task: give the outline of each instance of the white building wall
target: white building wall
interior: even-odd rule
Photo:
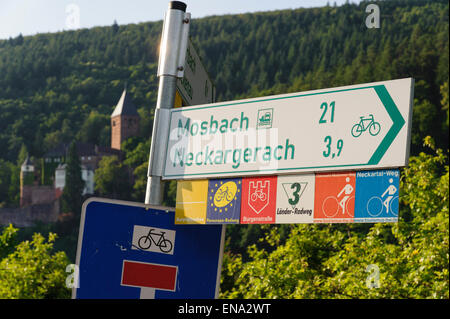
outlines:
[[[59,168],[55,170],[55,188],[58,189],[62,190],[64,188],[65,184],[65,168],[61,169]]]
[[[84,165],[82,167],[81,174],[82,179],[85,183],[85,187],[84,187],[82,195],[89,194],[94,194],[94,171],[89,169],[87,169]],[[63,190],[65,186],[66,172],[66,165],[62,166],[64,167],[60,167],[55,170],[55,188],[58,189]]]
[[[85,182],[85,187],[83,191],[83,195],[88,194],[93,194],[94,192],[94,171],[88,169],[84,167],[82,169],[82,178]]]

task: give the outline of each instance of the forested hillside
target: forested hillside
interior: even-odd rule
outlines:
[[[448,145],[446,116],[441,104],[442,96],[440,87],[448,81],[448,3],[444,1],[381,1],[380,5],[381,17],[381,29],[368,29],[365,25],[365,4],[237,15],[219,16],[193,20],[190,35],[198,48],[206,66],[217,87],[217,97],[219,101],[306,90],[407,77],[416,78],[414,123],[413,154],[420,150],[421,138],[427,135],[433,136],[441,147]],[[103,27],[17,38],[0,41],[0,140],[1,158],[10,161],[16,160],[23,143],[32,155],[39,156],[57,142],[71,140],[76,137],[108,145],[109,122],[104,120],[104,130],[87,137],[81,129],[93,111],[109,117],[126,81],[141,115],[148,116],[155,103],[157,89],[156,74],[159,39],[163,22],[154,22],[134,25]],[[142,134],[149,138],[150,120]]]
[[[409,77],[415,78],[411,153],[413,166],[402,173],[402,187],[405,191],[405,201],[401,202],[400,223],[394,226],[378,225],[305,225],[267,228],[272,232],[270,238],[247,251],[249,245],[256,242],[265,229],[258,226],[227,227],[228,253],[224,266],[223,297],[365,297],[358,292],[360,288],[350,277],[352,267],[360,266],[359,285],[364,285],[366,260],[382,265],[388,280],[396,282],[395,291],[372,290],[370,297],[432,297],[432,293],[448,298],[448,157],[449,109],[448,89],[449,67],[449,1],[393,0],[376,2],[381,11],[380,28],[368,29],[365,24],[367,2],[338,6],[210,17],[192,20],[190,36],[215,84],[218,101],[254,97]],[[158,46],[163,21],[135,24],[117,25],[0,40],[0,194],[0,205],[17,205],[19,165],[27,152],[37,158],[59,143],[75,140],[110,146],[110,116],[126,83],[141,116],[141,138],[129,140],[125,145],[126,157],[124,164],[134,169],[135,184],[115,197],[143,201],[150,136],[157,93],[157,78]],[[284,273],[268,273],[267,263],[279,265]],[[100,168],[105,172],[119,163],[105,161]],[[173,182],[168,191],[166,204],[173,204]],[[296,272],[285,279],[284,274],[292,274],[291,263],[306,272]],[[250,284],[259,288],[259,292],[244,294]],[[422,283],[434,281],[438,287],[421,287]],[[96,188],[98,195],[108,196],[107,189]],[[410,264],[416,262],[430,268],[420,269]],[[417,286],[422,288],[420,294],[407,289]],[[413,273],[427,273],[417,280]],[[74,247],[62,247],[72,255]],[[347,279],[349,288],[339,287]],[[433,235],[434,245],[425,239]],[[428,182],[422,186],[419,176]],[[364,254],[357,243],[365,247]]]

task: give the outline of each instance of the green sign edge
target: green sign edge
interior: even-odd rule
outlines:
[[[293,170],[308,170],[316,168],[326,168],[356,166],[366,166],[378,164],[397,135],[398,133],[405,123],[405,121],[392,98],[384,85],[375,85],[362,87],[336,90],[324,92],[320,92],[305,94],[301,93],[297,95],[278,97],[255,99],[250,101],[225,103],[223,104],[196,107],[192,108],[188,107],[173,109],[171,109],[169,127],[172,120],[172,114],[179,112],[194,111],[204,109],[259,102],[309,96],[357,90],[369,89],[373,88],[377,94],[391,119],[394,123],[370,159],[366,164],[325,165],[325,166],[298,167],[277,169],[239,171],[238,174],[244,173],[266,171],[273,173],[280,171]],[[164,165],[162,179],[172,178],[170,179],[182,178],[186,176],[205,175],[232,174],[233,171],[206,173],[174,174],[165,174],[166,170],[166,165]],[[166,143],[166,150],[165,159],[167,157],[169,138]]]
[[[384,155],[406,122],[399,111],[395,103],[384,85],[379,85],[374,87],[374,89],[384,106],[390,117],[393,122],[391,127],[378,147],[370,159],[367,165],[374,165],[378,164],[381,159]]]

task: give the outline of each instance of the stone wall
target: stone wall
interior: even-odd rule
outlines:
[[[53,186],[35,186],[32,191],[32,205],[42,204],[47,203],[53,202],[55,199],[56,195],[55,190]]]
[[[35,205],[53,202],[55,200],[56,196],[55,190],[53,186],[33,185],[25,185],[21,187],[21,193],[20,204],[22,208],[29,205]]]
[[[59,198],[49,203],[33,205],[20,208],[0,208],[0,226],[6,226],[12,224],[16,227],[29,227],[39,222],[43,223],[47,223],[56,222],[58,218],[60,205]]]

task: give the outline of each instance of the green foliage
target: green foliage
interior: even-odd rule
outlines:
[[[70,298],[70,290],[65,287],[65,280],[68,274],[64,271],[69,262],[64,252],[60,252],[52,253],[53,245],[56,238],[56,234],[49,234],[48,240],[38,233],[34,233],[32,241],[24,241],[17,245],[14,251],[6,255],[2,254],[5,249],[9,249],[8,244],[11,240],[11,238],[17,230],[10,226],[4,230],[0,237],[0,258],[3,257],[0,261],[0,298],[7,299]]]
[[[449,168],[446,155],[438,148],[433,155],[422,153],[410,159],[410,165],[403,170],[401,180],[401,206],[398,224],[373,224],[367,231],[359,225],[294,225],[285,243],[281,243],[276,228],[268,228],[267,235],[263,240],[275,248],[270,252],[252,245],[248,249],[251,260],[244,263],[241,256],[228,253],[224,259],[222,278],[222,298],[229,298],[445,298],[449,299]],[[367,281],[371,277],[370,264],[379,268],[379,288],[369,288]],[[434,150],[434,140],[427,138],[424,144]]]
[[[150,140],[146,138],[145,142],[141,142],[138,138],[131,138],[123,143],[122,148],[126,153],[126,157],[124,161],[124,164],[130,167],[136,167],[147,161],[149,156],[150,148]]]
[[[19,202],[20,171],[20,165],[15,165],[7,161],[0,159],[0,207],[17,206]]]
[[[448,51],[448,1],[394,0],[377,2],[382,13],[380,29],[367,29],[364,25],[366,2],[340,6],[209,17],[192,21],[190,35],[217,88],[217,100],[222,101],[408,77],[415,77],[411,156],[411,165],[402,172],[400,222],[395,224],[244,226],[227,226],[227,241],[222,280],[222,298],[448,298],[448,159],[438,148],[448,149]],[[26,153],[38,158],[59,143],[75,140],[108,146],[110,141],[110,115],[122,92],[125,81],[141,116],[140,137],[128,140],[122,146],[125,154],[123,164],[115,157],[105,157],[95,173],[96,192],[102,196],[143,201],[147,182],[148,157],[157,92],[157,51],[162,25],[160,21],[130,25],[105,27],[16,38],[0,42],[0,176],[0,206],[13,206],[19,203],[19,172]],[[0,272],[0,297],[31,296],[31,287],[41,294],[37,297],[62,297],[62,283],[59,273],[31,280],[27,272],[34,267],[14,271],[32,282],[28,283],[20,279],[15,287],[13,279]],[[24,248],[14,255],[11,249],[15,231],[10,228],[0,236],[0,257],[18,263],[38,246],[54,244],[74,254],[77,233],[76,220],[69,220],[49,227],[67,235],[62,241],[45,244],[41,238],[21,244]],[[76,176],[74,183],[66,179],[67,191],[63,198],[64,211],[80,212],[82,188]],[[380,288],[366,287],[367,265],[378,265],[380,272]],[[176,191],[175,182],[168,182],[165,191],[165,205],[174,206]],[[8,284],[12,295],[1,295]],[[421,142],[429,134],[435,140],[427,139],[426,146]],[[133,187],[126,184],[133,175]]]
[[[407,77],[416,78],[411,152],[414,156],[427,149],[422,146],[422,139],[430,134],[441,149],[448,149],[448,7],[448,1],[417,1],[392,0],[378,2],[382,16],[382,28],[368,30],[364,25],[366,3],[307,9],[288,10],[238,15],[216,16],[193,20],[190,35],[217,88],[217,101],[229,100]],[[161,21],[120,26],[116,23],[111,26],[50,34],[42,34],[0,41],[0,128],[0,160],[15,163],[21,150],[26,149],[30,155],[38,158],[58,144],[76,139],[108,147],[110,140],[110,115],[122,92],[125,82],[141,117],[140,136],[147,139],[151,138],[154,109],[157,96],[157,52],[162,25]],[[18,187],[8,191],[0,201],[7,205],[18,203]],[[143,172],[146,158],[139,163],[134,162],[130,169],[138,170],[134,176]],[[142,182],[140,175],[136,180],[136,198],[141,198]],[[16,178],[10,168],[9,177]]]
[[[176,205],[176,194],[177,182],[176,180],[172,180],[170,181],[166,181],[165,184],[165,189],[163,205],[170,207],[175,207]]]
[[[79,141],[87,143],[92,143],[97,145],[108,146],[110,145],[110,136],[111,132],[110,123],[110,116],[106,115],[100,114],[96,110],[92,110],[82,125],[80,130],[77,135]]]
[[[7,200],[8,196],[8,189],[10,184],[11,178],[11,171],[9,163],[5,162],[5,161],[0,159],[0,204],[1,206],[3,202]]]
[[[129,195],[128,173],[125,166],[120,162],[117,156],[104,156],[99,163],[99,167],[95,170],[94,179],[95,186],[95,190],[100,195],[114,198],[119,199],[127,199]]]
[[[132,195],[131,196],[132,199],[141,202],[145,201],[145,194],[147,182],[148,161],[150,149],[150,140],[148,139],[137,138],[131,138],[123,143],[122,148],[126,153],[126,157],[123,163],[128,166],[132,170],[134,179]]]
[[[82,200],[82,194],[84,187],[84,182],[81,175],[81,164],[79,156],[78,156],[75,142],[72,142],[69,148],[66,164],[67,164],[66,169],[65,186],[61,197],[62,201],[62,212],[70,212],[78,216],[81,212]]]
[[[26,159],[27,155],[28,157],[28,152],[26,147],[25,144],[22,144],[22,145],[19,152],[17,159],[17,165],[20,166],[21,166]]]
[[[446,116],[446,121],[444,124],[444,131],[446,128],[447,132],[449,128],[449,90],[448,81],[441,85],[440,90],[442,98],[441,100],[442,108],[446,113],[447,117]]]
[[[419,137],[414,139],[412,150],[415,155],[424,150],[420,140],[427,135],[434,136],[438,147],[448,149],[447,131],[432,123],[445,124],[447,112],[441,105],[441,86],[448,82],[448,1],[415,1],[393,0],[377,2],[382,13],[381,29],[367,29],[364,25],[366,3],[329,7],[277,11],[238,15],[216,16],[193,20],[190,34],[209,73],[216,84],[218,101],[260,96],[407,77],[416,78],[415,97],[421,107],[416,108],[413,118],[418,117]],[[157,54],[162,25],[160,21],[120,26],[116,25],[50,34],[42,34],[0,41],[0,128],[0,158],[12,162],[16,161],[20,149],[24,143],[32,156],[40,157],[57,143],[70,141],[77,136],[85,141],[108,145],[108,119],[121,94],[125,81],[141,116],[141,135],[148,139],[151,134],[152,117],[157,95]],[[420,116],[425,109],[427,115]]]
[[[16,242],[17,233],[18,229],[13,227],[11,223],[9,226],[4,228],[2,233],[0,235],[0,260],[1,260],[5,257],[10,253],[11,253],[15,246]]]
[[[140,165],[134,169],[133,174],[135,178],[133,188],[133,193],[132,198],[137,201],[142,202],[144,202],[145,198],[145,194],[147,185],[148,159]]]

